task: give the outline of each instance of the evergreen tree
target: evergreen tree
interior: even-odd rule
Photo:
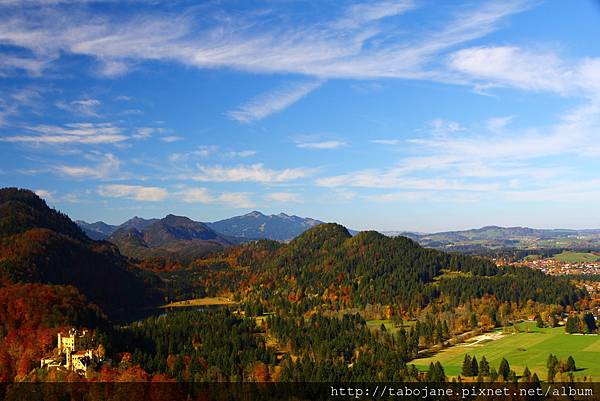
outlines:
[[[443,321],[442,330],[443,338],[446,339],[450,337],[450,334],[447,322],[445,320]]]
[[[576,371],[576,366],[574,358],[571,356],[569,356],[566,363],[566,371],[568,372],[572,372]]]
[[[526,366],[523,373],[522,378],[524,382],[530,382],[531,380],[531,373],[528,367]]]
[[[446,381],[446,376],[442,366],[440,362],[438,361],[437,361],[434,366],[434,373],[431,381],[437,383],[442,383]]]
[[[550,354],[547,359],[546,365],[548,369],[557,367],[559,363],[558,359],[555,355],[551,354]]]
[[[504,381],[506,381],[510,372],[510,366],[508,362],[505,358],[502,358],[498,370],[498,374],[502,377]]]
[[[550,383],[552,383],[553,382],[556,375],[556,368],[554,365],[550,365],[552,366],[548,367],[547,381]]]
[[[472,368],[471,369],[471,376],[478,376],[479,374],[479,368],[477,360],[475,356],[472,357],[471,364]]]
[[[473,376],[472,369],[472,363],[471,358],[469,354],[466,354],[463,361],[462,368],[462,372],[461,370],[462,375],[468,377]]]
[[[569,316],[567,320],[565,328],[565,331],[570,334],[577,333],[581,332],[580,331],[580,319],[576,316]]]
[[[477,327],[478,323],[477,318],[475,314],[476,313],[472,313],[470,317],[470,324],[473,329]]]
[[[531,380],[531,382],[536,384],[540,384],[540,381],[538,376],[537,373],[533,373]]]
[[[430,364],[429,362],[429,369],[427,369],[427,373],[425,373],[425,381],[428,382],[433,382],[433,378],[435,377],[435,366],[432,361]]]
[[[595,332],[597,328],[596,323],[594,316],[590,313],[589,312],[585,314],[584,313],[583,319],[584,327],[587,334]]]
[[[481,375],[485,376],[489,376],[490,374],[490,367],[488,362],[484,355],[482,358],[479,365],[479,371]]]
[[[495,368],[491,368],[490,373],[490,378],[492,382],[498,381],[497,380],[499,376],[498,373]]]

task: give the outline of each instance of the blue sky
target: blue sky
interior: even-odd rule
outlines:
[[[338,222],[355,229],[437,231],[489,225],[580,228],[600,226],[600,70],[600,3],[592,1],[554,1],[442,2],[429,0],[339,1],[150,1],[136,1],[0,0],[0,185],[32,188],[52,205],[76,219],[119,223],[133,216],[160,217],[172,212],[208,222],[258,209],[266,213],[282,212]]]

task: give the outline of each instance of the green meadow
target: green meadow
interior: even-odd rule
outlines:
[[[592,253],[580,252],[565,251],[561,253],[554,255],[552,258],[559,261],[569,263],[579,263],[594,262],[599,260],[600,258],[599,256]]]
[[[490,363],[490,367],[497,369],[503,357],[507,359],[512,369],[520,376],[527,365],[532,372],[536,372],[541,380],[546,380],[547,374],[546,361],[550,352],[562,360],[572,356],[576,360],[577,371],[574,376],[592,376],[596,381],[600,379],[600,335],[572,335],[566,334],[563,327],[537,329],[534,323],[528,322],[519,325],[520,332],[506,334],[496,340],[486,341],[471,345],[467,343],[445,349],[431,357],[418,359],[412,361],[420,370],[426,370],[431,362],[441,361],[447,376],[460,376],[463,359],[465,354],[477,357],[478,361],[484,356]]]

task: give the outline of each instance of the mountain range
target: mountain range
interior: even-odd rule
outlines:
[[[536,229],[525,227],[510,227],[486,226],[481,228],[458,231],[450,231],[427,234],[402,232],[385,234],[392,235],[400,235],[408,237],[418,242],[423,246],[441,249],[464,250],[479,248],[487,249],[504,248],[530,249],[535,248],[575,248],[596,249],[600,247],[600,229]]]
[[[193,222],[202,225],[206,228],[214,230],[218,234],[229,237],[229,241],[238,242],[245,240],[266,239],[281,241],[288,241],[310,228],[323,223],[322,221],[282,213],[270,215],[266,215],[258,211],[254,211],[249,213],[210,223]],[[90,238],[97,240],[109,239],[117,230],[134,228],[139,231],[143,230],[148,226],[159,221],[161,219],[145,219],[136,216],[120,225],[110,225],[100,221],[93,223],[88,223],[82,220],[75,221]],[[240,240],[232,239],[239,236]],[[193,239],[191,238],[179,238],[183,239]]]
[[[512,227],[486,226],[475,229],[429,233],[421,233],[406,231],[381,231],[386,237],[405,236],[426,247],[456,251],[475,252],[501,248],[534,249],[566,248],[585,249],[600,249],[600,229],[537,229],[526,227]],[[283,213],[268,215],[256,211],[211,223],[198,223],[215,232],[216,237],[224,237],[216,242],[224,245],[258,239],[268,239],[280,241],[289,241],[309,229],[324,222],[311,218],[304,218]],[[114,235],[117,231],[133,228],[140,231],[160,220],[135,217],[118,226],[110,225],[102,222],[88,223],[80,220],[76,222],[90,238],[98,240],[107,239],[111,240],[122,239],[122,233]],[[131,236],[140,238],[139,234],[130,231]],[[176,238],[177,234],[172,232],[172,240],[187,238]],[[353,236],[359,231],[348,230]]]

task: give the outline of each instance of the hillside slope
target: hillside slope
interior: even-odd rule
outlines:
[[[257,242],[230,249],[226,253],[224,260],[234,260],[237,268],[247,266],[251,273],[249,279],[251,296],[276,308],[283,307],[289,302],[299,303],[304,310],[327,305],[335,309],[350,307],[365,308],[369,305],[394,305],[405,310],[426,306],[442,296],[451,304],[491,294],[501,301],[524,302],[530,300],[546,303],[571,304],[586,293],[576,288],[565,279],[547,276],[540,272],[529,269],[499,268],[489,261],[460,254],[452,254],[423,247],[407,237],[388,237],[373,231],[360,233],[352,237],[346,228],[336,224],[322,224],[307,231],[286,245],[272,246],[265,242]]]
[[[139,278],[127,261],[112,244],[105,242],[97,242],[88,238],[77,225],[65,215],[50,208],[31,191],[8,188],[0,190],[0,284],[23,283],[44,283],[74,286],[92,301],[97,304],[109,315],[144,306],[158,302],[158,295]]]
[[[117,229],[107,240],[118,246],[119,250],[125,255],[133,258],[142,259],[158,257],[186,260],[203,256],[209,253],[221,250],[225,247],[236,243],[235,239],[229,238],[216,232],[203,223],[197,222],[182,216],[169,215],[146,225],[141,229],[133,227]]]

